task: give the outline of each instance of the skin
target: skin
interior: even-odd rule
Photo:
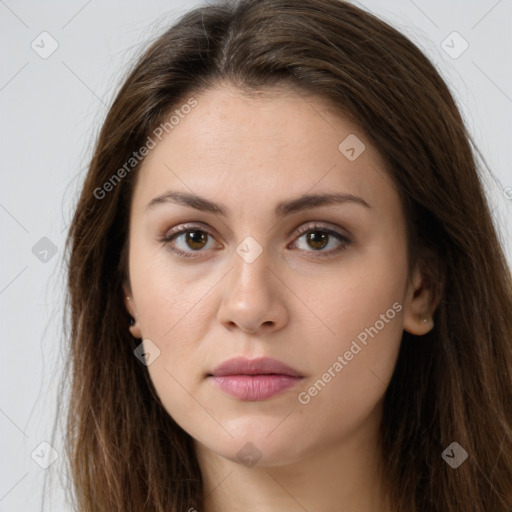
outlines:
[[[320,97],[304,97],[285,87],[267,89],[265,97],[246,97],[231,85],[221,84],[195,97],[199,104],[145,157],[132,198],[130,221],[129,282],[125,288],[126,306],[136,323],[129,328],[134,337],[150,340],[161,352],[147,369],[167,412],[193,438],[203,478],[206,512],[261,511],[375,512],[389,510],[383,500],[383,486],[379,469],[378,428],[382,413],[382,399],[394,370],[403,330],[420,336],[432,329],[433,298],[418,269],[408,276],[405,219],[397,192],[376,149],[358,127],[331,111]],[[244,401],[223,393],[206,376],[219,363],[238,355],[274,357],[300,371],[305,378],[295,387],[264,401]],[[396,302],[403,307],[306,405],[298,402],[298,393],[307,391],[349,348],[358,335],[381,318]],[[347,193],[363,198],[371,208],[352,203],[321,206],[275,218],[275,204],[308,193]],[[231,214],[226,217],[170,202],[145,209],[150,200],[168,190],[197,194],[227,207]],[[351,242],[334,255],[341,242],[331,235],[325,248],[310,243],[296,229],[316,223],[347,237]],[[165,244],[160,239],[181,223],[195,223],[190,229],[211,231],[199,245],[187,244],[184,234]],[[365,143],[365,150],[353,162],[340,152],[338,145],[351,133]],[[263,251],[249,264],[235,250],[250,235]],[[247,465],[237,453],[245,446],[258,460],[255,465]],[[173,245],[196,256],[187,259],[172,252]]]

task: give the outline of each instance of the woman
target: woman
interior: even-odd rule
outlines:
[[[67,444],[76,508],[81,511],[258,511],[262,510],[504,512],[512,509],[512,281],[480,181],[472,143],[449,90],[431,63],[408,39],[367,12],[339,0],[241,0],[191,10],[150,46],[127,77],[104,122],[69,232],[70,384]]]

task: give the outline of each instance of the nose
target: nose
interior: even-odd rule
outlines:
[[[217,315],[218,320],[229,330],[236,328],[248,333],[269,333],[283,328],[288,321],[288,310],[285,304],[283,292],[285,288],[282,281],[282,277],[278,278],[275,271],[269,267],[269,263],[265,249],[257,259],[249,263],[237,254],[233,254],[233,267],[223,284],[222,293],[222,298]]]

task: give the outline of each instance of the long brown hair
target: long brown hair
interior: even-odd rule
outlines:
[[[128,74],[103,123],[67,238],[69,324],[66,328],[69,356],[62,392],[68,409],[65,440],[74,502],[79,512],[128,511],[183,512],[202,508],[203,492],[201,476],[190,436],[177,425],[162,406],[145,367],[132,353],[140,341],[130,336],[122,286],[127,280],[128,214],[139,162],[104,194],[97,193],[130,158],[179,104],[224,80],[249,93],[284,82],[301,94],[318,96],[355,121],[383,156],[403,201],[408,229],[409,265],[421,264],[426,280],[441,293],[433,330],[419,340],[405,331],[395,371],[385,395],[381,438],[390,503],[400,512],[509,512],[512,508],[512,280],[484,192],[480,173],[486,166],[466,128],[449,89],[427,57],[401,33],[362,9],[340,0],[242,0],[203,6],[187,13],[147,48]],[[440,455],[454,441],[468,453],[468,459],[455,470]]]

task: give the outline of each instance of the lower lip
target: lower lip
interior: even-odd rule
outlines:
[[[266,399],[274,396],[296,385],[303,378],[284,375],[228,375],[224,376],[209,376],[220,389],[229,394],[243,400],[250,401],[257,401]]]

